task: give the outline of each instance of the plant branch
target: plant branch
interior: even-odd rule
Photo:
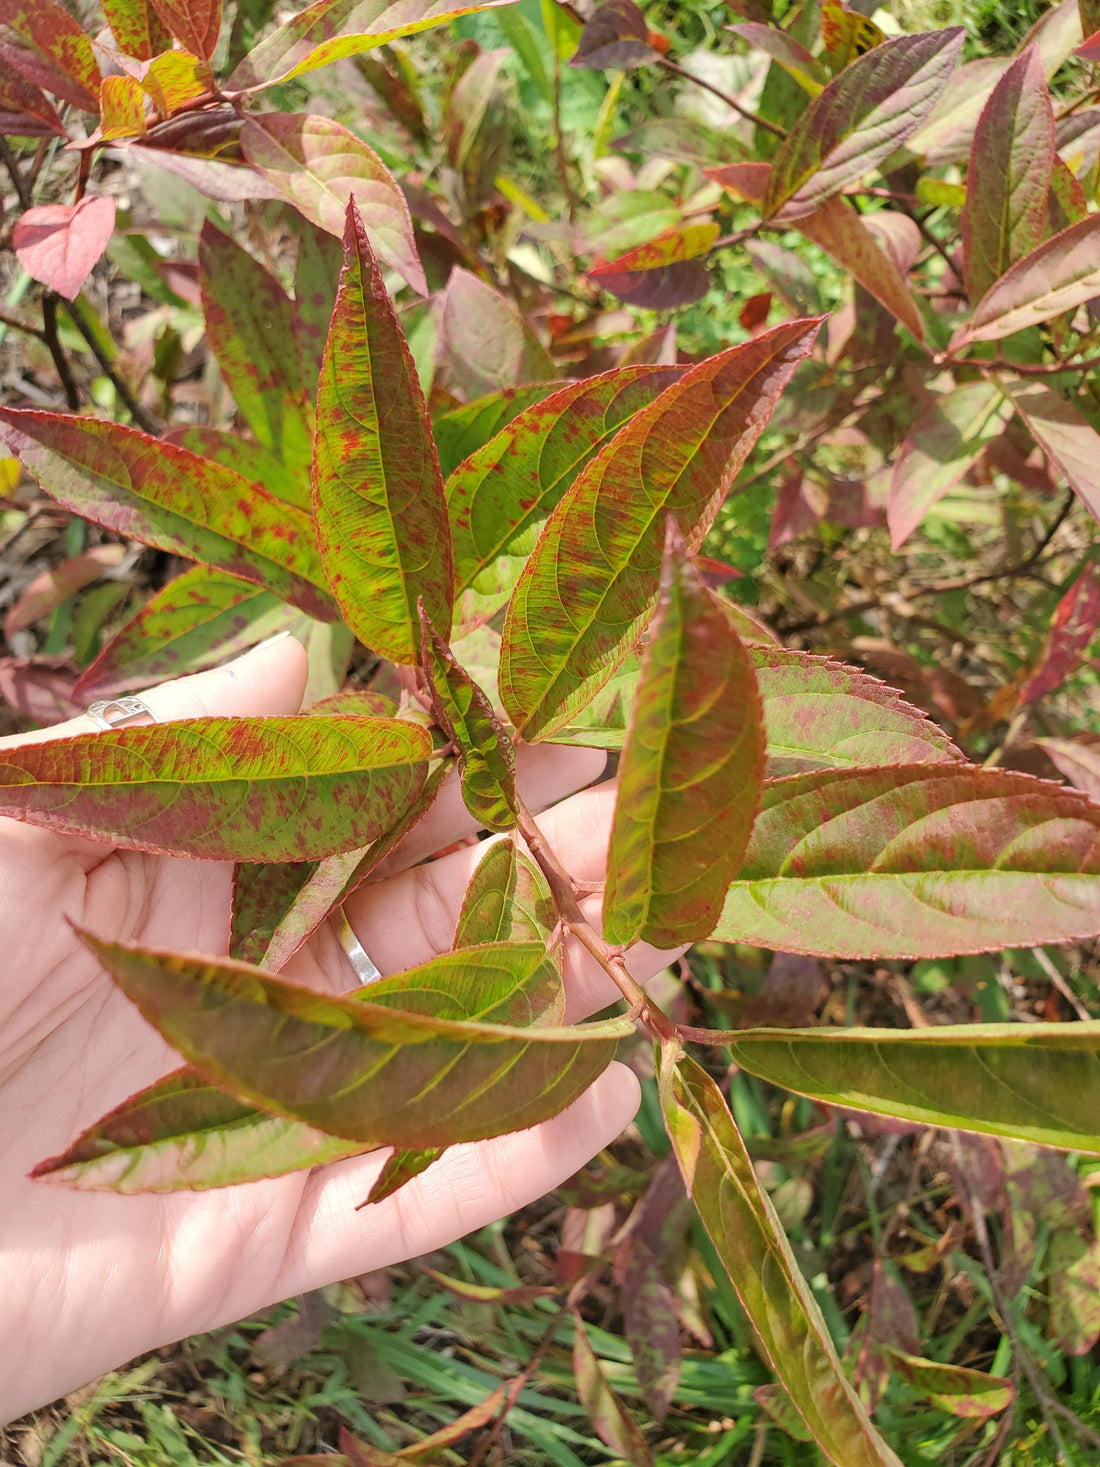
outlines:
[[[64,392],[67,406],[72,412],[80,408],[80,397],[70,365],[59,340],[57,312],[59,298],[55,292],[49,290],[44,293],[42,301],[43,319],[43,329],[41,337],[49,351]]]
[[[685,80],[689,80],[723,101],[746,120],[780,138],[786,138],[787,134],[786,130],[777,124],[751,111],[732,96],[708,81],[698,76],[666,57],[660,60],[658,64],[667,71]]]
[[[74,324],[87,343],[102,370],[114,386],[116,391],[137,424],[146,432],[155,435],[160,433],[162,426],[158,420],[142,406],[127,383],[118,372],[104,351],[101,344],[88,324],[81,310],[75,302],[66,302],[67,311]]]
[[[22,208],[26,209],[30,207],[32,199],[31,187],[21,173],[16,159],[4,137],[0,134],[0,156],[10,177]]]
[[[35,326],[15,316],[0,308],[0,324],[8,328],[34,337],[48,344],[46,332],[41,328]]]

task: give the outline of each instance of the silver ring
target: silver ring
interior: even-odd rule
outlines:
[[[369,984],[382,977],[381,971],[366,952],[352,928],[342,908],[339,913],[334,915],[334,923],[339,941],[362,984]]]
[[[86,709],[86,715],[102,729],[108,730],[127,725],[132,718],[147,717],[154,723],[158,722],[155,714],[141,698],[131,696],[116,699],[96,701]]]

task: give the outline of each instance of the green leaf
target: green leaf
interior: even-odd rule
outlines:
[[[371,1188],[366,1201],[371,1204],[381,1202],[391,1196],[437,1161],[447,1148],[432,1147],[423,1149],[407,1149],[395,1150],[387,1160]]]
[[[670,523],[657,613],[646,645],[628,736],[619,771],[619,788],[611,836],[603,911],[604,937],[622,948],[642,939],[662,949],[706,938],[717,922],[728,886],[739,867],[751,833],[764,766],[764,734],[760,702],[750,659],[725,613],[684,554],[682,539]]]
[[[1000,386],[1016,409],[1031,434],[1057,471],[1063,475],[1095,520],[1100,521],[1100,435],[1075,406],[1042,382],[1024,382],[1006,377],[1000,380]]]
[[[160,18],[146,0],[102,0],[102,9],[117,47],[125,55],[146,62],[171,47],[171,37]]]
[[[569,385],[524,410],[460,465],[447,482],[446,489],[454,548],[456,592],[462,624],[482,622],[507,602],[546,519],[590,460],[612,439],[619,429],[683,374],[678,368],[643,366],[616,370]]]
[[[654,1458],[642,1431],[608,1381],[601,1362],[589,1341],[583,1321],[578,1315],[575,1319],[573,1351],[573,1370],[579,1399],[597,1435],[617,1457],[636,1467],[653,1467]]]
[[[411,357],[354,203],[348,206],[344,266],[325,354],[317,400],[317,436],[313,478],[316,524],[325,566],[349,626],[361,641],[392,661],[412,665],[420,661],[420,627],[417,603],[421,598],[433,623],[445,637],[451,631],[453,572],[445,499],[427,412]]]
[[[576,1099],[610,1063],[618,1040],[633,1027],[625,1019],[565,1028],[520,1028],[479,1018],[439,1018],[439,988],[446,981],[449,1011],[483,1013],[489,1008],[529,1017],[529,986],[547,966],[543,945],[490,945],[445,955],[401,975],[400,989],[385,1001],[360,999],[327,997],[283,983],[248,965],[148,952],[132,946],[106,942],[80,934],[127,995],[173,1047],[211,1079],[260,1106],[361,1143],[422,1149],[503,1134],[548,1119]]]
[[[235,472],[254,484],[261,485],[270,495],[311,515],[310,475],[312,444],[309,458],[303,463],[299,460],[292,468],[261,443],[211,426],[192,424],[169,429],[159,441],[176,444],[204,459],[212,461]]]
[[[1001,339],[1072,309],[1100,293],[1100,214],[1094,214],[1064,229],[1017,262],[988,289],[975,308],[969,322],[959,328],[948,346],[953,354],[971,343]]]
[[[248,164],[309,220],[334,235],[344,235],[346,211],[354,199],[375,254],[421,294],[427,294],[427,285],[414,241],[411,216],[401,188],[377,154],[352,132],[329,118],[308,114],[265,113],[245,115],[240,142]]]
[[[523,315],[510,300],[464,268],[455,267],[449,277],[440,312],[437,351],[437,375],[442,384],[470,401],[500,390],[528,383],[542,383],[557,376],[555,365]]]
[[[451,766],[445,759],[430,772],[419,793],[395,819],[392,825],[367,845],[315,861],[238,865],[235,874],[229,956],[276,971],[280,971],[323,921],[350,896],[430,809]]]
[[[447,481],[464,460],[481,448],[525,410],[562,389],[563,382],[532,383],[492,393],[444,413],[433,420],[433,430],[443,476]]]
[[[914,1390],[939,1409],[961,1418],[983,1419],[1007,1409],[1015,1399],[1016,1389],[1010,1381],[981,1371],[913,1356],[889,1344],[879,1343],[876,1348],[881,1351],[897,1374]]]
[[[304,386],[292,304],[279,282],[242,248],[207,219],[199,240],[199,274],[206,334],[233,398],[257,440],[283,462],[290,477],[308,485],[313,439],[313,408]]]
[[[1075,791],[1025,775],[952,763],[809,773],[766,783],[750,846],[736,881],[731,885],[714,938],[787,951],[834,957],[916,958],[979,952],[1089,937],[1100,931],[1100,808]]]
[[[514,837],[488,843],[468,885],[459,914],[452,946],[455,950],[485,942],[518,942],[547,941],[557,922],[555,907],[546,881],[538,867],[517,848]],[[553,1022],[561,1021],[558,1013]]]
[[[400,720],[305,717],[198,719],[102,732],[0,751],[0,813],[70,834],[102,839],[122,848],[206,858],[265,862],[309,859],[351,849],[385,834],[422,791],[431,750],[426,730]]]
[[[294,290],[295,323],[302,365],[303,383],[312,402],[316,396],[319,375],[337,290],[343,256],[342,243],[326,230],[312,223],[295,210],[288,210],[290,222],[298,237],[298,254],[295,267]]]
[[[935,398],[908,433],[894,462],[887,503],[887,519],[895,552],[906,541],[934,504],[963,479],[983,449],[1003,432],[1010,410],[996,384],[981,379],[964,383]]]
[[[253,583],[324,621],[335,617],[310,518],[228,469],[197,457],[186,450],[112,423],[43,412],[0,408],[0,434],[48,494],[66,508],[124,536],[208,565]]]
[[[110,697],[198,670],[235,655],[301,620],[301,614],[272,595],[237,577],[197,565],[166,585],[125,625],[86,670],[73,691],[78,696]]]
[[[827,200],[860,179],[896,152],[928,117],[943,92],[958,57],[965,35],[962,26],[898,38],[877,46],[845,67],[806,108],[776,152],[762,207],[764,216],[792,220],[813,212]]]
[[[397,0],[392,5],[383,0],[317,0],[257,46],[239,65],[227,84],[232,89],[256,89],[318,68],[337,60],[362,53],[470,13],[496,7],[512,0],[482,0],[475,4],[456,3],[452,0]]]
[[[666,514],[675,518],[690,549],[697,549],[793,371],[811,348],[820,322],[795,321],[776,328],[693,367],[632,419],[584,470],[551,515],[517,585],[508,612],[502,644],[500,686],[504,706],[517,730],[531,743],[556,732],[606,684],[633,647],[651,613],[658,591]]]
[[[421,603],[423,667],[438,724],[456,748],[460,768],[463,799],[470,814],[487,829],[499,831],[514,828],[516,818],[515,755],[511,739],[479,686],[457,661],[446,644],[436,633]]]
[[[1100,1110],[1100,1021],[1065,1024],[1009,1024],[934,1026],[924,1029],[765,1029],[734,1031],[725,1035],[734,1061],[762,1079],[817,1100],[903,1120],[1025,1140],[1069,1150],[1100,1152]]]
[[[977,301],[1006,270],[1041,244],[1047,232],[1047,199],[1055,157],[1054,114],[1037,47],[1029,47],[999,80],[981,114],[974,134],[967,171],[967,196],[961,219],[966,288],[971,301]]]
[[[903,1467],[876,1430],[843,1368],[819,1308],[767,1194],[758,1181],[742,1139],[714,1081],[681,1051],[670,1049],[661,1054],[659,1084],[666,1126],[689,1192],[756,1333],[759,1348],[818,1446],[837,1467]]]

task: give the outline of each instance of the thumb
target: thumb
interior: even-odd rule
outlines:
[[[306,683],[309,662],[304,647],[288,634],[280,634],[226,665],[159,685],[139,695],[159,723],[198,717],[248,717],[298,713]],[[0,750],[101,731],[101,726],[83,715],[58,725],[26,734],[0,738]],[[135,723],[150,721],[135,719]]]

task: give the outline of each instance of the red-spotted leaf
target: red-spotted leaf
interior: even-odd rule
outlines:
[[[10,609],[4,621],[4,634],[7,638],[45,616],[70,597],[100,578],[106,571],[120,563],[126,554],[122,545],[104,544],[62,562],[57,566],[36,576]]]
[[[758,1345],[812,1438],[835,1467],[903,1467],[875,1429],[841,1363],[818,1304],[784,1232],[772,1202],[758,1180],[744,1142],[714,1080],[679,1050],[670,1047],[661,1053],[659,1084],[665,1123],[687,1187],[757,1336]]]
[[[418,599],[444,637],[451,628],[454,577],[446,505],[426,407],[413,363],[354,202],[348,206],[344,265],[324,358],[317,398],[317,432],[313,476],[315,518],[325,567],[348,624],[361,641],[394,662],[418,664],[421,644]]]
[[[243,652],[246,648],[300,621],[302,615],[278,598],[237,577],[196,565],[155,594],[108,644],[85,671],[74,689],[75,695],[90,698],[111,697],[201,669]]]
[[[17,258],[30,275],[70,301],[75,300],[95,264],[102,256],[113,233],[116,203],[112,197],[86,196],[74,205],[42,205],[26,210],[17,221],[12,233],[12,242]]]
[[[388,5],[385,0],[316,0],[253,49],[237,68],[227,84],[232,88],[256,89],[374,49],[473,12],[489,9],[513,0],[483,0],[469,5],[451,0],[398,0]]]
[[[290,465],[261,443],[241,436],[239,432],[223,431],[207,425],[191,424],[170,429],[163,435],[162,441],[178,444],[202,458],[210,460],[232,470],[252,483],[261,485],[273,496],[300,510],[311,512],[310,459]],[[308,402],[308,410],[312,418],[312,401]]]
[[[115,75],[104,78],[101,90],[101,119],[99,135],[103,140],[140,136],[146,129],[146,94],[137,78],[126,75]]]
[[[208,65],[190,51],[171,50],[153,58],[141,79],[141,85],[162,117],[166,118],[208,92],[211,79]],[[220,140],[217,132],[207,136],[202,130],[209,124],[213,132],[214,123],[200,114],[192,119],[188,117],[175,118],[154,132],[150,140],[162,147],[172,146],[199,154],[211,151]],[[234,116],[230,124],[239,135],[239,120]]]
[[[679,534],[670,521],[657,613],[645,648],[629,731],[619,771],[619,790],[611,836],[603,911],[604,936],[623,948],[641,939],[668,949],[709,935],[719,916],[728,886],[739,867],[751,832],[764,766],[764,733],[760,701],[749,657],[723,610],[684,553]]]
[[[213,56],[221,28],[222,12],[221,0],[151,0],[151,4],[172,36],[181,42],[184,49],[206,60]]]
[[[300,349],[304,385],[311,400],[315,398],[319,374],[336,295],[343,255],[341,241],[299,214],[293,214],[289,223],[298,237],[298,254],[295,268],[294,291],[295,327]]]
[[[1090,1223],[1083,1228],[1058,1228],[1051,1235],[1046,1263],[1049,1273],[1051,1338],[1067,1355],[1087,1355],[1100,1337],[1100,1244]]]
[[[828,199],[859,180],[903,145],[931,112],[947,84],[965,37],[961,26],[889,40],[854,60],[809,104],[776,152],[763,203],[764,216],[796,219],[819,208]]]
[[[1054,115],[1038,49],[1032,45],[1000,78],[982,112],[974,134],[967,171],[967,195],[961,219],[967,293],[974,302],[1016,261],[1029,254],[1042,243],[1047,231],[1047,200],[1055,154]]]
[[[904,543],[939,499],[964,478],[984,448],[1001,434],[1012,410],[995,384],[983,379],[962,384],[936,398],[908,433],[895,460],[887,502],[887,519],[895,551]]]
[[[901,271],[889,252],[882,247],[870,223],[861,217],[849,201],[840,197],[833,197],[813,212],[797,218],[796,225],[800,232],[823,248],[906,327],[921,342],[924,338],[924,328],[918,308]]]
[[[438,724],[456,748],[461,777],[463,799],[470,814],[486,829],[501,831],[513,828],[516,820],[515,755],[512,741],[481,688],[454,657],[447,644],[437,635],[421,602],[422,666]]]
[[[146,62],[168,50],[171,45],[171,36],[157,13],[146,0],[102,0],[102,9],[118,49],[125,55]]]
[[[354,848],[384,835],[416,800],[424,784],[432,747],[423,728],[401,720],[311,717],[196,720],[87,735],[0,751],[0,813],[71,834],[107,840],[122,848],[216,859],[279,861],[314,859]]]
[[[590,1344],[582,1318],[578,1314],[574,1320],[573,1368],[578,1397],[598,1437],[609,1447],[617,1458],[624,1460],[633,1467],[653,1467],[654,1458],[641,1429],[609,1382],[601,1362]]]
[[[793,371],[812,346],[819,322],[789,322],[693,367],[632,420],[584,470],[551,515],[515,589],[506,621],[501,654],[500,696],[513,724],[529,742],[547,737],[566,725],[611,677],[633,647],[651,613],[659,585],[666,515],[675,518],[691,551],[697,549]]]
[[[313,407],[303,381],[293,305],[277,280],[235,242],[208,220],[204,223],[199,244],[199,276],[206,335],[221,367],[227,386],[257,440],[283,462],[289,476],[308,486],[313,442]]]
[[[534,545],[542,525],[585,466],[629,420],[682,375],[682,369],[645,366],[619,369],[566,386],[523,411],[455,470],[446,486],[454,552],[456,594],[461,622],[469,626],[485,620],[505,604]]]
[[[65,128],[56,110],[39,88],[12,69],[0,73],[0,133],[11,136],[65,136]]]
[[[1039,738],[1034,741],[1043,748],[1064,778],[1095,801],[1100,804],[1100,735],[1093,734],[1064,739],[1052,738]]]
[[[588,273],[592,282],[629,303],[652,309],[672,309],[701,298],[708,288],[709,278],[702,260],[720,233],[717,223],[687,224],[668,230],[610,262],[593,267]]]
[[[1075,671],[1096,634],[1100,618],[1100,582],[1095,565],[1089,562],[1060,600],[1053,616],[1045,645],[1038,661],[1020,692],[1021,702],[1034,702],[1057,689],[1067,677]]]
[[[489,945],[447,955],[400,975],[387,1000],[326,997],[279,981],[260,969],[232,962],[155,952],[81,936],[150,1023],[203,1074],[259,1106],[365,1145],[385,1144],[418,1149],[476,1140],[531,1126],[560,1112],[588,1087],[612,1060],[618,1040],[633,1028],[627,1019],[570,1027],[520,1027],[479,1017],[438,1018],[440,978],[446,975],[448,1012],[482,1014],[489,1008],[530,1019],[530,986],[547,966],[543,944]]]
[[[557,917],[550,891],[541,872],[517,847],[513,838],[486,843],[485,851],[467,887],[457,922],[452,946],[455,950],[485,942],[517,942],[546,941],[556,925]],[[561,1021],[558,1013],[553,1022]]]
[[[271,971],[280,971],[323,921],[355,891],[430,809],[452,764],[442,759],[424,782],[419,794],[398,813],[389,827],[367,845],[316,861],[271,862],[260,865],[238,865],[235,875],[229,955],[242,961],[256,963]]]
[[[440,316],[437,349],[437,376],[440,383],[470,401],[505,388],[548,381],[557,375],[554,363],[522,315],[508,299],[466,270],[458,267],[450,273]]]
[[[584,24],[577,49],[570,60],[570,66],[591,69],[627,69],[652,63],[660,58],[660,54],[652,45],[645,16],[633,0],[604,0]]]
[[[332,620],[335,611],[325,580],[310,518],[229,470],[148,435],[112,423],[57,414],[0,408],[0,435],[38,481],[43,490],[63,506],[125,536],[188,559],[197,560],[254,583],[323,620]]]
[[[1086,938],[1100,932],[1100,808],[1072,790],[1025,775],[953,763],[840,771],[818,771],[766,783],[748,851],[728,894],[714,937],[781,950],[833,957],[932,957]]]
[[[345,127],[324,116],[268,113],[247,115],[241,135],[241,144],[247,163],[310,221],[334,235],[343,235],[348,205],[354,199],[374,253],[423,295],[428,291],[414,240],[410,213],[399,185],[374,151]]]
[[[1032,436],[1048,458],[1052,467],[1062,474],[1096,521],[1100,521],[1100,435],[1072,403],[1041,382],[1027,382],[1005,377],[999,384],[1017,410]],[[1092,215],[1089,220],[1100,220],[1100,215]]]
[[[58,0],[0,0],[0,28],[6,28],[27,50],[5,47],[5,59],[28,80],[81,110],[99,115],[100,73],[89,38],[79,24]]]
[[[970,1368],[937,1362],[911,1355],[890,1345],[881,1345],[881,1349],[892,1368],[911,1388],[939,1409],[957,1417],[980,1420],[1007,1409],[1015,1399],[1016,1389],[1009,1380]]]
[[[958,329],[950,343],[952,353],[973,342],[997,340],[1061,314],[1100,294],[1100,214],[1093,214],[1058,233],[1016,263],[990,287],[977,304],[969,322]]]
[[[563,388],[562,381],[533,383],[492,393],[444,413],[433,420],[433,431],[443,476],[446,481],[465,459],[480,449],[529,407],[536,405]]]

